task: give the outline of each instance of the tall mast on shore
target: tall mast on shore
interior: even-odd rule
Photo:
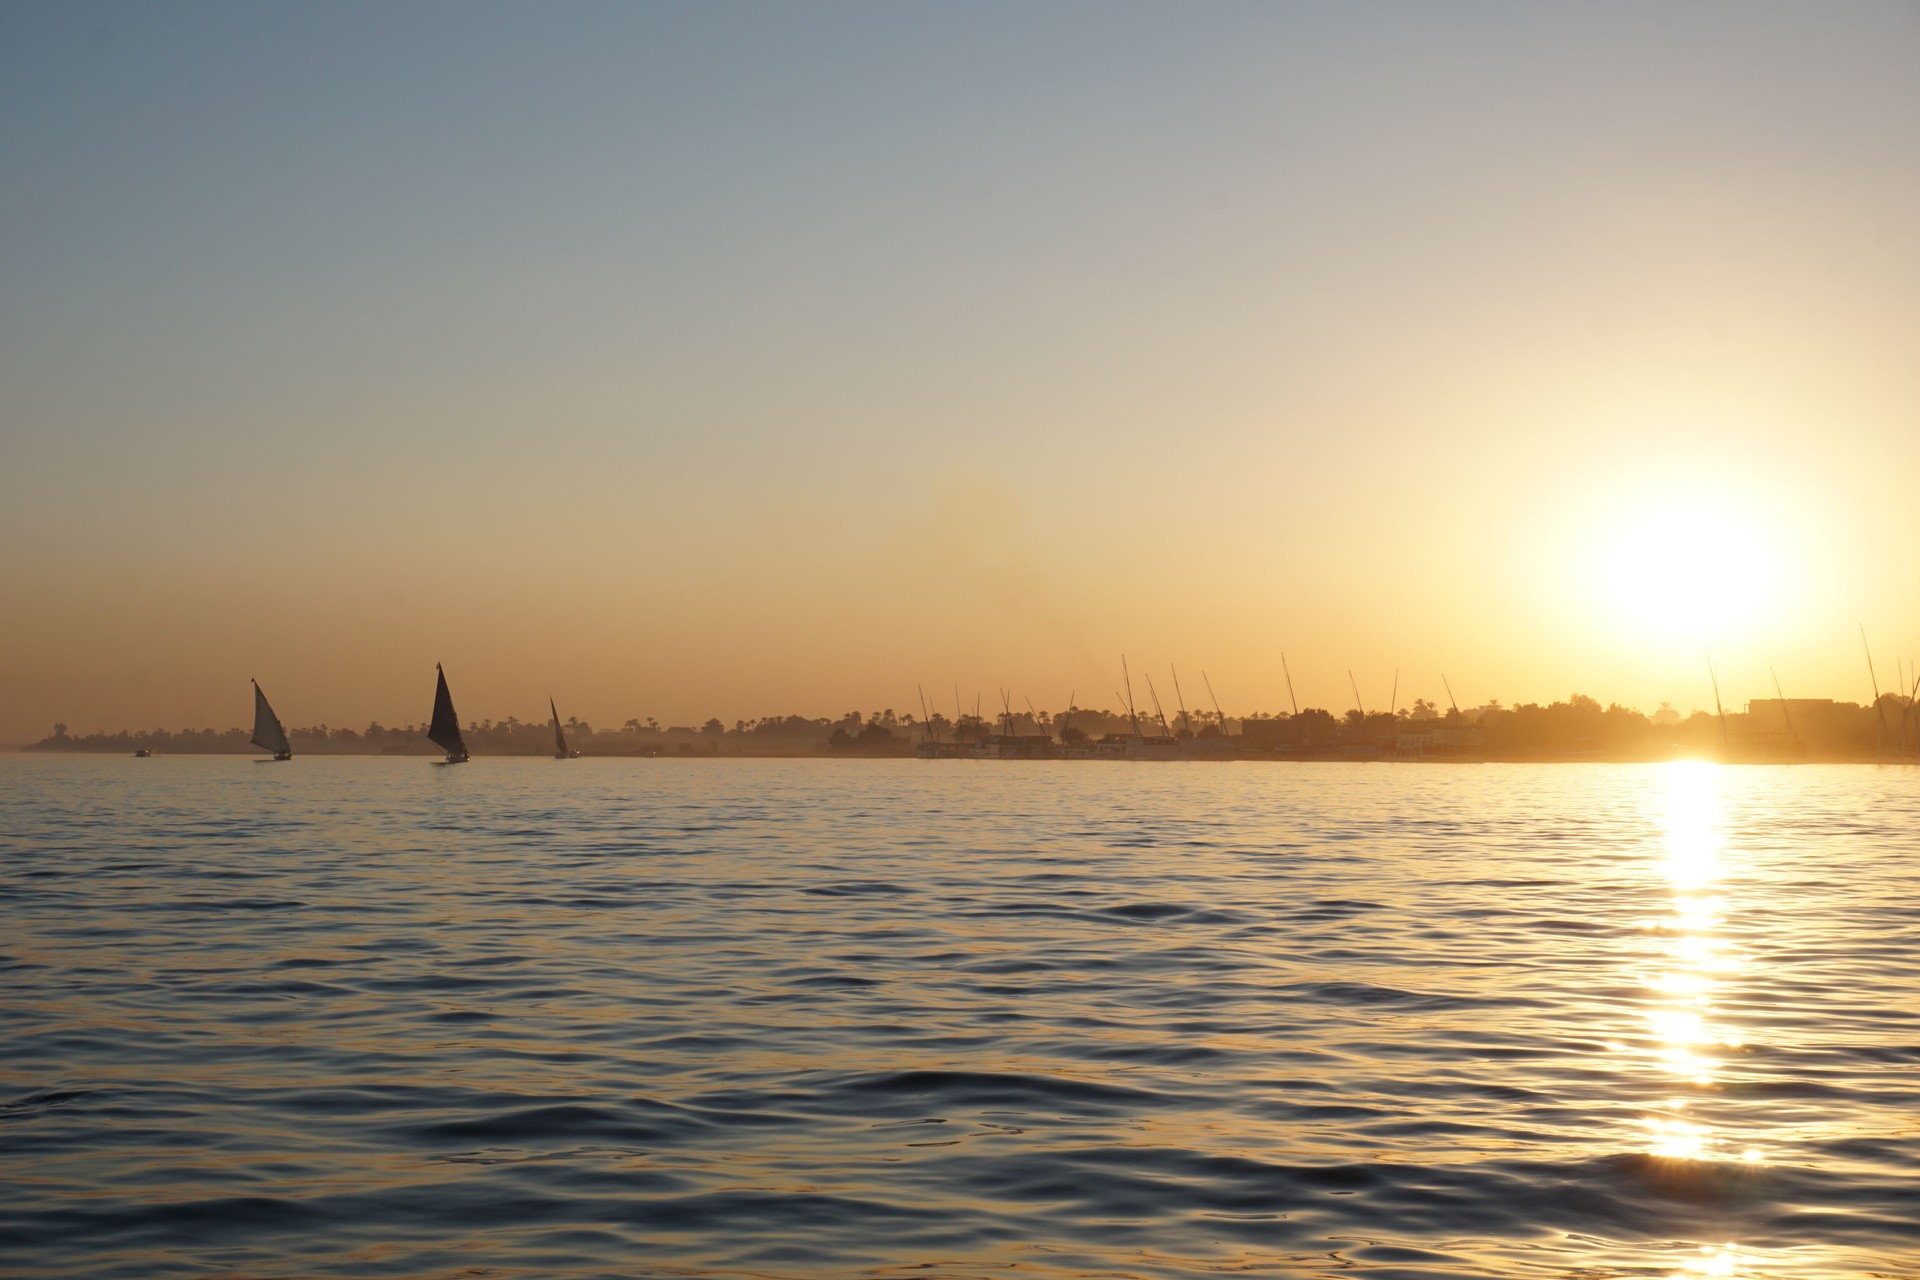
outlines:
[[[1725,716],[1717,683],[1717,677],[1711,659],[1710,652],[1703,651],[1708,668],[1716,706],[1716,712],[1722,732],[1723,743],[1728,742],[1728,733]]]
[[[1286,680],[1293,715],[1297,717],[1299,713],[1298,707],[1285,654],[1282,651],[1281,655],[1283,667],[1283,674]]]
[[[1150,672],[1145,675],[1157,717],[1160,721],[1164,736],[1171,738],[1171,733],[1151,678]]]
[[[1190,720],[1184,705],[1184,701],[1177,675],[1177,667],[1170,663],[1170,670],[1172,674],[1180,715],[1185,729],[1191,734]]]
[[[1902,748],[1905,749],[1907,741],[1907,725],[1909,719],[1915,711],[1915,698],[1920,695],[1920,673],[1916,673],[1908,695],[1907,704],[1903,709],[1902,728]],[[1908,669],[1913,670],[1911,661]]]
[[[1125,702],[1128,708],[1132,730],[1135,736],[1139,736],[1138,720],[1131,691],[1130,676],[1125,655],[1122,653],[1123,673],[1123,682],[1125,686]]]
[[[1229,736],[1226,725],[1224,714],[1216,695],[1213,690],[1208,676],[1204,669],[1202,671],[1203,679],[1211,700],[1214,702],[1222,736]]]
[[[1884,752],[1886,731],[1885,711],[1880,702],[1880,695],[1871,654],[1863,624],[1860,624],[1860,633],[1868,667],[1874,696],[1874,704],[1878,718],[1880,734],[1879,748]]]

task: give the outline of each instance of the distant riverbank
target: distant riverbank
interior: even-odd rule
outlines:
[[[1523,753],[1452,755],[1355,751],[1342,752],[1286,751],[1245,749],[1205,754],[1127,754],[1124,747],[1107,753],[998,754],[990,741],[978,749],[926,758],[929,765],[981,762],[1002,763],[1089,762],[1234,764],[1241,763],[1524,764],[1655,764],[1692,759],[1731,764],[1920,764],[1920,755],[1909,753],[1819,755],[1729,748],[1700,751],[1677,746],[1668,750],[1635,754]],[[828,748],[806,751],[759,751],[737,748],[703,749],[691,745],[683,750],[582,751],[575,759],[687,761],[736,760],[912,760],[922,756],[910,748],[887,751],[839,751]],[[325,749],[296,753],[296,758],[384,758],[435,761],[442,755],[430,745],[422,749],[376,751]],[[140,749],[115,750],[96,746],[50,752],[36,745],[0,750],[15,754],[86,756],[136,755]],[[196,751],[146,751],[150,757],[207,757],[267,759],[262,752],[223,747]],[[474,761],[551,758],[551,751],[475,754]]]
[[[994,716],[848,712],[836,718],[777,715],[725,724],[715,717],[696,727],[633,718],[612,729],[569,718],[563,725],[568,746],[584,757],[801,758],[1044,758],[1382,760],[1647,762],[1680,759],[1835,762],[1911,759],[1920,753],[1920,714],[1909,697],[1887,693],[1868,706],[1825,699],[1755,699],[1738,711],[1680,713],[1665,705],[1651,715],[1577,694],[1553,703],[1439,708],[1423,700],[1397,712],[1350,710],[1339,716],[1320,708],[1229,717],[1220,712],[1145,713],[1074,707],[1059,713],[1031,709]],[[245,729],[122,730],[74,736],[63,723],[47,737],[20,749],[37,753],[193,755],[255,753]],[[440,755],[421,725],[386,726],[376,721],[359,730],[316,725],[287,730],[293,755]],[[510,718],[469,722],[463,733],[473,756],[549,756],[555,747],[549,720]]]

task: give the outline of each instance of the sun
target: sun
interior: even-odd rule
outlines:
[[[1761,530],[1726,511],[1688,504],[1643,512],[1612,532],[1603,563],[1613,611],[1649,632],[1702,641],[1745,628],[1772,612],[1778,588],[1780,558]]]

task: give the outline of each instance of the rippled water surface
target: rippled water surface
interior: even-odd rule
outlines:
[[[12,1276],[1187,1276],[1237,1273],[1335,1277],[1920,1277],[1920,771],[1873,767],[1212,765],[490,760],[448,770],[417,759],[54,759],[0,757],[0,1272]]]

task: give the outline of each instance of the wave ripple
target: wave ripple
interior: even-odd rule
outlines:
[[[1920,1276],[1920,907],[1920,792],[1902,770],[1861,768],[926,765],[916,762],[483,761],[446,771],[411,760],[312,759],[265,771],[231,759],[19,759],[0,771],[0,1273],[16,1277],[1197,1276],[1242,1273],[1349,1279]]]

